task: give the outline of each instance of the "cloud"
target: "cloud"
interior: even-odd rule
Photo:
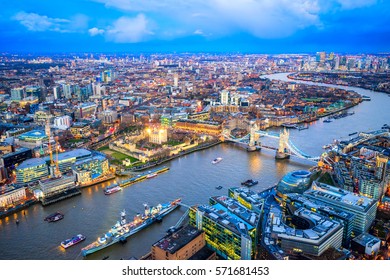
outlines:
[[[204,35],[204,32],[200,29],[198,29],[194,31],[193,34],[198,35]]]
[[[70,22],[69,20],[57,18],[52,18],[34,13],[27,13],[22,11],[16,14],[13,19],[18,21],[30,31],[50,31],[67,32],[63,27]]]
[[[90,35],[90,36],[94,36],[104,34],[105,32],[105,30],[96,28],[97,27],[94,27],[88,30],[88,31]]]
[[[144,14],[139,14],[133,18],[125,16],[119,18],[110,26],[105,30],[107,40],[116,42],[121,43],[134,43],[148,40],[154,34],[151,30],[152,26],[151,22],[146,18]]]
[[[52,18],[45,15],[41,15],[34,13],[28,13],[21,11],[14,16],[13,19],[19,21],[19,23],[26,27],[28,30],[36,32],[51,31],[63,33],[74,32],[84,32],[88,26],[89,17],[81,14],[77,14],[73,16],[69,19],[57,18]]]
[[[212,34],[217,37],[239,33],[247,33],[259,38],[283,38],[288,37],[300,30],[313,27],[319,29],[323,28],[322,15],[364,7],[376,4],[379,0],[259,0],[242,0],[238,1],[224,0],[188,0],[184,1],[170,0],[94,0],[110,8],[114,8],[126,12],[141,12],[158,20],[156,30],[157,35],[163,38],[163,34],[175,34],[179,36],[197,34],[193,31],[201,30],[203,34]],[[175,31],[180,28],[180,32]]]

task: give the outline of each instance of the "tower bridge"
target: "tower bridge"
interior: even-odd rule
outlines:
[[[279,134],[277,133],[259,130],[256,124],[252,123],[250,125],[250,133],[249,133],[243,137],[237,138],[231,135],[229,130],[226,130],[222,133],[225,140],[243,145],[247,148],[248,151],[253,151],[263,149],[263,148],[276,151],[275,159],[287,159],[293,156],[311,161],[316,162],[320,161],[321,157],[319,156],[312,156],[307,154],[299,149],[289,138],[289,131],[285,129]],[[269,138],[278,139],[278,147],[271,146],[262,144],[259,140],[260,136]]]

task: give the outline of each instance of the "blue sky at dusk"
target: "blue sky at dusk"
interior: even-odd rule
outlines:
[[[54,1],[43,0],[18,0],[3,2],[0,12],[0,51],[49,52],[85,51],[90,52],[120,51],[133,52],[242,52],[275,53],[313,52],[322,50],[340,52],[389,52],[390,40],[390,1],[384,0],[215,0],[188,0],[184,1],[170,0],[61,0]]]

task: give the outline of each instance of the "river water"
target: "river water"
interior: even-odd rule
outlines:
[[[256,191],[264,190],[275,184],[286,173],[293,170],[310,168],[314,163],[294,158],[287,161],[274,161],[274,151],[248,152],[233,144],[221,144],[212,148],[187,155],[166,164],[171,170],[154,178],[129,186],[122,191],[108,196],[103,194],[103,188],[113,182],[108,182],[83,189],[81,195],[63,201],[43,208],[39,203],[23,211],[0,220],[0,259],[82,259],[80,249],[93,241],[106,232],[119,219],[120,211],[126,209],[129,220],[137,213],[143,211],[143,202],[152,206],[170,201],[180,197],[183,203],[190,205],[208,203],[208,197],[216,195],[227,195],[228,187],[239,186],[241,182],[250,178],[259,180],[259,184],[251,188]],[[358,88],[347,87],[363,95],[371,96],[372,101],[364,102],[351,109],[356,114],[324,124],[321,120],[312,123],[308,129],[300,131],[291,129],[290,137],[294,144],[307,154],[319,156],[322,152],[322,146],[331,142],[335,139],[347,139],[349,133],[379,128],[386,123],[390,123],[390,97],[385,94]],[[87,259],[101,259],[109,255],[109,259],[128,259],[132,257],[138,258],[149,252],[152,244],[165,235],[166,230],[177,222],[184,213],[186,208],[182,207],[165,217],[162,223],[152,225],[128,239],[125,245],[117,244],[88,256]],[[88,238],[81,243],[67,249],[62,249],[60,242],[79,233],[84,235]],[[57,223],[49,223],[42,221],[46,216],[57,211],[64,212],[65,218]],[[276,74],[265,76],[272,79],[288,80],[287,74]],[[223,157],[222,161],[214,166],[211,162],[215,157]],[[220,191],[215,188],[220,185],[224,187]],[[16,219],[20,220],[19,226],[15,224]]]

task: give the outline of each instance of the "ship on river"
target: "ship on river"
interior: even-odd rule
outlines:
[[[155,222],[161,221],[163,217],[169,214],[179,206],[181,199],[177,199],[169,203],[161,205],[161,203],[155,207],[150,208],[147,204],[144,204],[145,210],[143,215],[137,214],[132,222],[126,222],[126,214],[125,210],[122,211],[120,220],[106,233],[102,236],[97,239],[96,241],[81,249],[82,254],[84,257],[95,252],[105,248],[109,246],[119,242],[124,243],[128,237],[138,232],[147,227]]]

